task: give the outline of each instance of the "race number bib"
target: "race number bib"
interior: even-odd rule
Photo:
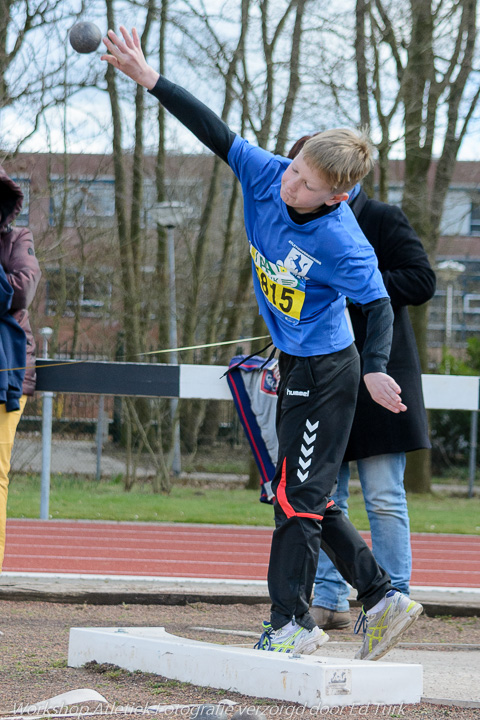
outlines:
[[[283,266],[269,261],[251,244],[250,249],[261,289],[266,299],[276,312],[282,316],[295,322],[299,322],[305,298],[305,279],[294,275]]]

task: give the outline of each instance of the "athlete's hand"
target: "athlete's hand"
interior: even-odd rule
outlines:
[[[385,373],[377,372],[364,375],[364,382],[373,400],[390,411],[397,413],[406,411],[407,407],[403,404],[400,396],[401,390],[400,386],[396,383],[394,379]]]
[[[101,55],[101,59],[106,61],[142,86],[151,89],[155,86],[159,77],[159,73],[149,66],[145,58],[142,50],[140,40],[136,28],[132,28],[132,35],[130,35],[124,26],[120,26],[120,31],[123,37],[123,40],[115,34],[114,30],[108,30],[107,35],[103,40],[110,54]]]

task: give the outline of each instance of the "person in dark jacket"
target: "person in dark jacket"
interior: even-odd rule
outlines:
[[[435,291],[435,276],[421,242],[400,207],[369,199],[358,184],[350,194],[348,201],[363,232],[374,249],[385,286],[390,296],[394,313],[393,338],[387,372],[400,384],[407,412],[396,415],[387,412],[371,400],[364,384],[360,384],[354,420],[333,499],[344,511],[348,512],[350,461],[356,461],[370,525],[373,551],[377,561],[389,574],[395,587],[408,596],[412,564],[408,510],[404,484],[406,452],[430,447],[427,418],[423,400],[420,363],[413,330],[408,315],[407,305],[420,305],[431,299]],[[350,625],[348,585],[322,550],[317,567],[312,613],[319,626],[325,629],[344,628]],[[356,346],[361,354],[365,338],[365,321],[357,306],[350,304],[349,309]],[[288,157],[294,158],[309,136],[305,136],[292,147]]]
[[[26,403],[27,396],[32,395],[35,389],[35,344],[29,321],[28,308],[34,297],[41,274],[38,262],[35,256],[32,233],[28,228],[13,227],[12,223],[22,208],[23,194],[18,186],[0,166],[0,441],[0,573],[2,567],[5,544],[6,513],[11,455],[17,426]]]

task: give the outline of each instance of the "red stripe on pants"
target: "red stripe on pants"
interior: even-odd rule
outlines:
[[[281,507],[287,518],[296,517],[302,517],[316,519],[322,521],[324,516],[312,513],[297,513],[290,504],[286,495],[286,458],[284,458],[280,482],[277,489],[276,496]],[[331,500],[327,503],[327,508],[333,505],[335,501]]]

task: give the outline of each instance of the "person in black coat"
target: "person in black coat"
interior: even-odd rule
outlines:
[[[400,385],[407,411],[395,416],[372,401],[364,384],[360,383],[354,420],[343,462],[340,470],[334,499],[344,512],[348,512],[348,483],[350,475],[350,461],[356,461],[370,526],[373,551],[378,563],[391,575],[393,586],[408,596],[412,564],[408,510],[404,484],[404,474],[407,452],[430,447],[427,418],[423,399],[420,363],[407,305],[422,305],[432,298],[435,291],[436,278],[421,242],[400,208],[369,198],[358,185],[348,200],[362,230],[375,250],[384,282],[395,314],[392,345],[387,371]],[[325,553],[321,550],[316,575],[312,615],[322,629],[349,627],[349,588]],[[360,309],[351,303],[349,309],[356,346],[361,353],[365,337],[365,320]]]
[[[431,299],[435,291],[436,279],[423,246],[404,213],[399,207],[368,198],[358,184],[350,194],[348,202],[363,232],[375,251],[384,283],[390,296],[394,313],[393,340],[387,371],[402,387],[402,397],[408,409],[405,413],[393,415],[372,401],[364,384],[360,384],[353,424],[333,499],[344,511],[348,512],[348,485],[351,461],[356,461],[371,530],[373,552],[378,562],[390,575],[394,586],[408,596],[411,570],[410,528],[404,482],[406,452],[430,447],[427,418],[423,399],[420,364],[413,330],[408,313],[408,305],[420,305]],[[312,614],[318,625],[324,629],[349,627],[349,587],[322,550],[316,574]],[[350,303],[349,310],[356,346],[361,354],[365,338],[365,321],[360,308]],[[301,138],[291,149],[289,156],[293,158],[299,152],[307,138]]]

